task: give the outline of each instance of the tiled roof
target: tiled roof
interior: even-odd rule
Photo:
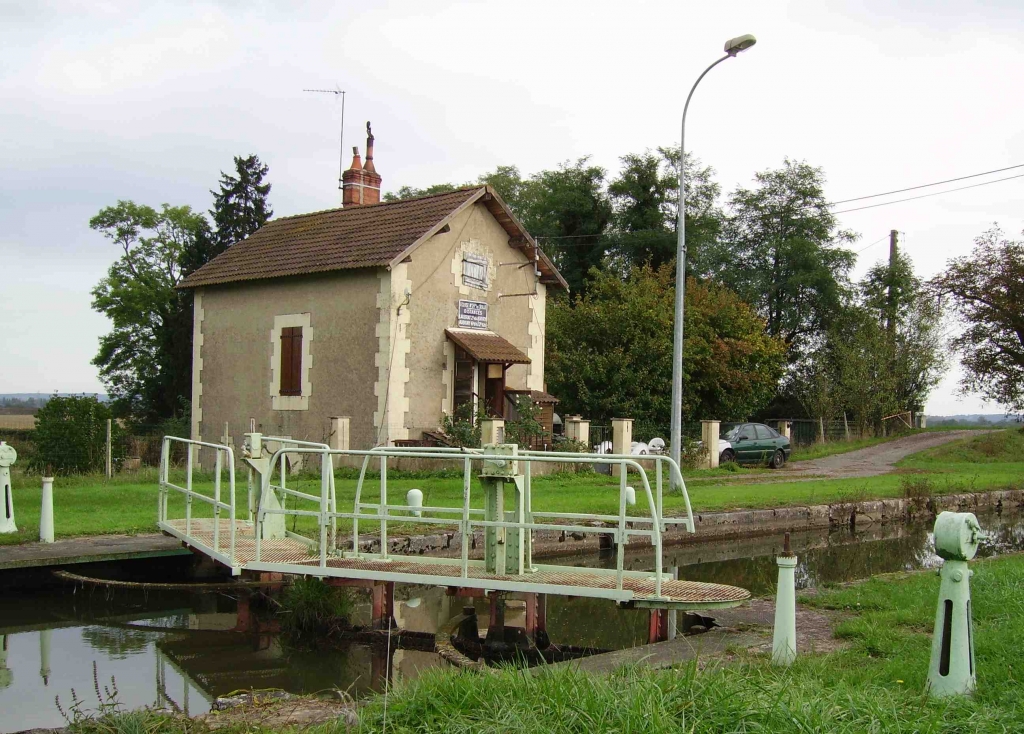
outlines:
[[[487,331],[461,330],[447,329],[446,333],[447,337],[478,361],[488,363],[519,364],[528,364],[531,360],[521,351],[505,339],[495,333]]]
[[[330,210],[272,220],[246,239],[236,244],[186,278],[178,287],[192,288],[210,285],[357,268],[385,266],[442,220],[471,199],[478,196],[484,187],[474,186],[440,194],[392,202]]]
[[[506,388],[505,394],[528,395],[535,404],[555,404],[559,402],[559,399],[550,394],[543,391]]]

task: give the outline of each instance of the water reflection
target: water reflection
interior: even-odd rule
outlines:
[[[149,705],[195,714],[207,711],[213,699],[242,688],[277,688],[298,693],[342,689],[358,697],[383,688],[390,679],[416,677],[422,670],[442,664],[434,653],[394,649],[389,657],[385,645],[367,646],[354,643],[317,651],[292,648],[279,636],[276,620],[258,612],[247,595],[160,593],[66,587],[34,592],[4,591],[0,604],[0,733],[65,724],[53,701],[58,694],[66,707],[73,687],[86,708],[95,708],[94,670],[101,688],[115,680],[120,702],[129,707]],[[883,573],[938,565],[928,526],[876,525],[794,534],[793,545],[800,559],[797,580],[802,589]],[[775,555],[781,551],[782,537],[707,541],[667,549],[664,563],[682,578],[740,585],[762,595],[773,592],[776,574]],[[611,648],[647,643],[648,616],[643,611],[623,610],[604,600],[549,597],[547,627],[551,640],[565,644]],[[401,629],[434,633],[468,603],[474,604],[482,621],[488,618],[486,599],[466,600],[448,596],[443,588],[397,587],[395,614]],[[983,517],[981,523],[994,537],[980,548],[979,557],[1024,549],[1024,524],[1019,516]],[[565,565],[614,566],[614,557],[596,555],[558,560]],[[655,565],[651,553],[628,552],[627,568],[651,570]],[[525,606],[512,602],[506,614],[508,625],[524,625]],[[370,598],[357,599],[355,623],[370,621]]]

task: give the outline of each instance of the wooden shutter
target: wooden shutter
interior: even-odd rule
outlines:
[[[281,351],[280,368],[281,372],[280,389],[280,396],[298,396],[302,394],[302,327],[286,327],[281,329]]]

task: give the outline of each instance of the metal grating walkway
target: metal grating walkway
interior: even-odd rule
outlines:
[[[522,575],[495,574],[474,563],[468,567],[468,577],[461,577],[462,569],[459,560],[396,555],[386,560],[371,556],[359,558],[329,557],[324,568],[315,549],[295,539],[264,540],[261,544],[261,561],[255,562],[255,537],[253,527],[242,521],[236,521],[235,563],[244,570],[272,571],[433,585],[456,586],[515,591],[535,591],[575,596],[601,597],[653,608],[708,609],[736,606],[751,596],[746,589],[724,585],[682,580],[662,579],[662,598],[656,598],[654,576],[634,572],[623,574],[622,589],[618,589],[616,573],[603,569],[538,565],[538,571]],[[213,548],[213,520],[193,519],[190,534],[186,536],[184,520],[169,521],[160,525],[187,543],[192,541]],[[228,553],[230,521],[221,520],[219,546],[221,553]]]

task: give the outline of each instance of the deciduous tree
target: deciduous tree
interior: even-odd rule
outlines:
[[[90,220],[90,226],[118,245],[122,254],[93,291],[93,308],[111,318],[112,332],[100,338],[100,350],[93,360],[120,416],[130,415],[144,422],[154,422],[182,410],[181,398],[190,394],[191,314],[187,325],[180,323],[182,310],[175,287],[183,276],[182,263],[185,253],[210,236],[209,226],[204,216],[187,206],[173,207],[165,204],[160,211],[129,201],[119,201],[117,205],[105,208]],[[188,355],[188,365],[180,365],[182,353]]]
[[[840,229],[824,195],[824,174],[820,168],[786,159],[782,168],[757,173],[755,177],[757,185],[754,189],[739,188],[729,197],[731,211],[723,236],[707,260],[709,273],[734,290],[764,316],[768,334],[782,339],[788,346],[790,362],[796,362],[816,337],[826,332],[835,315],[839,314],[849,291],[848,274],[856,255],[843,247],[854,240],[853,233]]]
[[[1000,403],[1010,412],[1024,412],[1024,241],[1008,239],[996,225],[976,239],[974,248],[970,255],[950,260],[944,271],[931,281],[931,285],[938,294],[950,302],[963,328],[962,333],[953,339],[952,344],[960,354],[965,373],[960,385],[964,392],[977,392],[987,399]]]
[[[577,295],[574,308],[560,301],[548,306],[546,375],[550,390],[560,398],[562,411],[580,413],[595,421],[606,421],[615,416],[628,416],[637,420],[635,435],[647,438],[665,431],[670,419],[674,274],[670,264],[656,270],[646,266],[633,269],[624,281],[615,274],[593,272],[589,292]],[[765,334],[763,320],[733,293],[722,286],[688,281],[686,300],[686,362],[683,410],[687,419],[716,418],[725,420],[743,418],[764,405],[774,394],[784,357],[782,342]]]

